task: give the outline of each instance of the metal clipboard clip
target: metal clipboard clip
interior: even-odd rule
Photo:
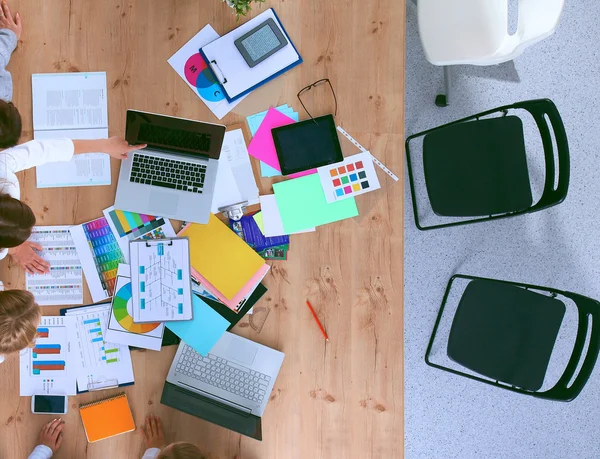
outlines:
[[[146,247],[148,248],[161,244],[169,246],[173,246],[173,240],[171,239],[158,239],[160,240],[152,241],[146,241]],[[169,242],[167,243],[166,241],[168,240]]]
[[[210,60],[209,64],[215,75],[221,84],[226,84],[227,80],[224,75],[217,63],[216,60]]]
[[[88,391],[93,392],[91,391],[96,391],[108,389],[111,389],[119,387],[119,383],[117,379],[107,379],[109,380],[95,382],[91,382],[87,384]]]
[[[219,212],[221,212],[230,219],[235,221],[239,221],[242,217],[248,205],[248,201],[241,202],[222,207],[218,208]]]

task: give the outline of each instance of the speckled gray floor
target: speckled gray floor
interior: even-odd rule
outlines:
[[[452,106],[444,109],[434,107],[433,97],[442,86],[442,71],[425,61],[418,35],[415,7],[409,2],[407,9],[406,135],[503,104],[532,98],[549,97],[556,103],[566,126],[571,152],[571,184],[566,202],[549,210],[506,220],[424,232],[418,231],[414,225],[408,182],[406,186],[405,245],[405,450],[407,459],[422,458],[600,458],[600,362],[581,395],[571,403],[548,402],[498,389],[428,367],[423,358],[446,284],[452,274],[461,273],[519,281],[570,290],[600,299],[600,27],[600,3],[596,0],[567,1],[558,29],[553,36],[530,48],[512,64],[480,68],[456,67]],[[531,173],[534,181],[540,177],[539,168],[533,163]],[[561,344],[557,349],[559,363],[562,354],[568,347]],[[567,317],[563,330],[576,324]],[[568,342],[568,337],[561,330],[561,343]]]

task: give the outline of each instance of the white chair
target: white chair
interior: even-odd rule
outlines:
[[[512,60],[518,56],[529,46],[551,35],[555,30],[564,5],[564,0],[518,0],[518,23],[516,32],[510,36],[508,32],[508,0],[417,0],[419,33],[427,61],[435,65],[444,66],[445,94],[441,94],[436,97],[436,105],[445,106],[449,103],[450,75],[448,66],[468,64],[484,66],[498,64]]]

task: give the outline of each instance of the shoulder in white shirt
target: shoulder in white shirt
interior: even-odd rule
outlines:
[[[157,448],[150,448],[148,449],[147,449],[142,458],[143,459],[155,459],[158,455],[160,453],[161,449]]]
[[[20,199],[20,188],[18,179],[16,173],[30,168],[50,162],[64,161],[68,161],[73,157],[74,151],[73,140],[63,139],[33,140],[4,150],[0,152],[0,193],[7,194],[16,199]],[[6,248],[0,248],[0,259],[4,258],[8,252]]]

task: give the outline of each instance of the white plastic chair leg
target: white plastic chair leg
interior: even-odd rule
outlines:
[[[436,106],[441,107],[447,107],[450,101],[451,83],[451,79],[450,66],[443,66],[444,74],[444,93],[436,95],[435,102]]]

